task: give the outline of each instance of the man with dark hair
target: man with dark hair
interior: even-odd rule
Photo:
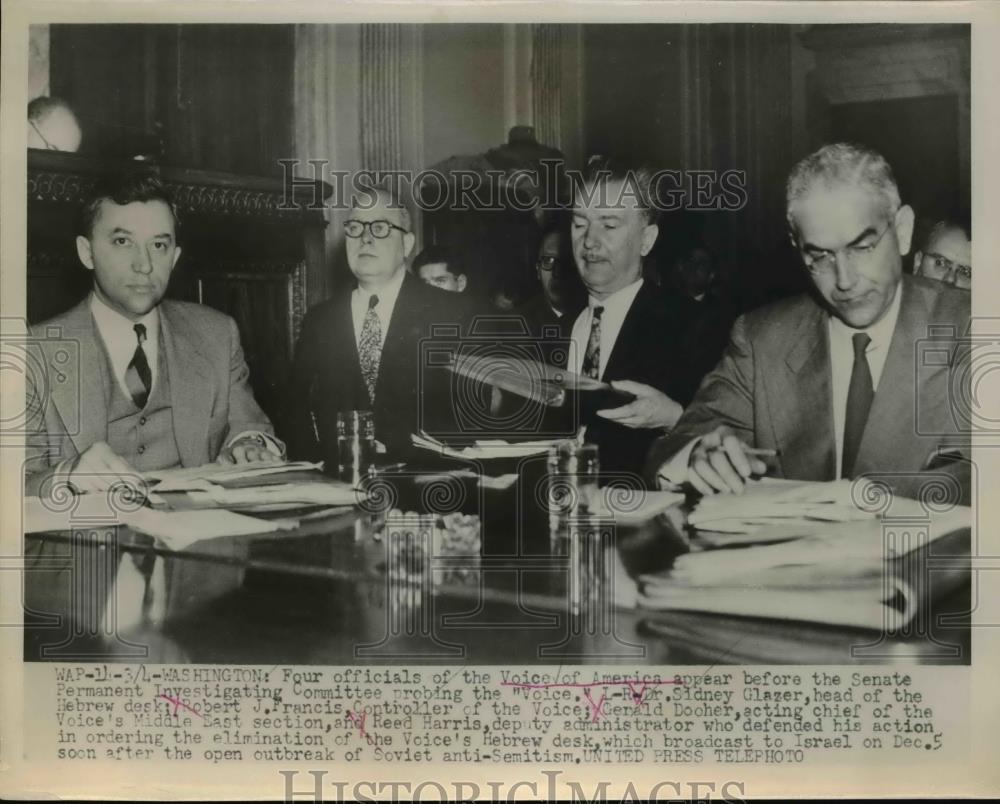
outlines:
[[[580,397],[587,440],[599,445],[601,466],[609,470],[639,471],[652,441],[677,421],[694,392],[699,378],[692,363],[686,341],[692,315],[691,302],[643,280],[643,262],[658,238],[657,214],[651,202],[649,187],[651,172],[647,167],[623,165],[604,157],[591,157],[581,181],[575,188],[570,235],[577,270],[588,292],[588,306],[577,316],[572,331],[573,350],[568,368],[591,379],[608,383],[616,390],[635,397],[630,403],[589,412],[587,394]]]
[[[131,172],[101,181],[81,213],[81,229],[76,241],[78,258],[93,275],[93,291],[70,311],[30,328],[32,337],[42,354],[40,373],[28,373],[27,401],[36,429],[28,436],[25,470],[26,495],[51,494],[56,483],[66,483],[75,491],[101,491],[119,481],[134,482],[137,472],[181,466],[196,466],[215,460],[240,463],[279,458],[284,447],[271,436],[271,423],[253,398],[235,321],[203,305],[163,299],[170,276],[180,256],[174,207],[158,177]],[[64,360],[67,340],[79,349],[79,362]]]
[[[574,266],[570,247],[567,221],[560,216],[551,220],[542,230],[538,245],[535,269],[540,291],[517,308],[514,313],[521,315],[530,333],[540,338],[544,331],[557,331],[561,337],[569,337],[576,316],[584,302],[585,292]]]
[[[825,146],[801,161],[793,170],[786,187],[788,229],[811,280],[814,292],[770,305],[740,317],[734,325],[727,350],[673,430],[653,446],[647,470],[665,484],[688,483],[704,494],[742,492],[748,477],[764,474],[802,480],[852,479],[873,473],[902,496],[917,496],[928,481],[956,502],[970,499],[968,412],[959,407],[970,395],[951,380],[967,378],[968,350],[961,345],[970,321],[970,294],[918,277],[903,276],[902,258],[908,252],[913,228],[913,210],[901,203],[893,173],[882,155],[862,146],[839,143]],[[921,343],[933,349],[921,356]]]
[[[467,276],[460,270],[456,257],[448,247],[436,244],[425,247],[413,262],[412,270],[415,275],[427,284],[447,291],[461,293],[465,291],[467,286]]]

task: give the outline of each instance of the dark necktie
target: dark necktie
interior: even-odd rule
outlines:
[[[603,306],[595,306],[592,311],[592,321],[590,334],[583,360],[581,374],[597,381],[600,377],[600,364],[601,318],[604,310]]]
[[[378,376],[382,343],[381,323],[375,309],[379,302],[378,295],[372,295],[369,299],[367,311],[363,323],[358,345],[360,366],[363,378],[367,388],[370,402],[374,403],[375,389]]]
[[[146,327],[142,324],[135,324],[133,328],[137,337],[137,347],[129,364],[125,376],[126,385],[136,406],[140,409],[145,407],[151,389],[152,381],[151,370],[143,346],[146,339]]]
[[[844,433],[841,473],[841,477],[848,478],[853,476],[854,467],[874,393],[872,377],[866,354],[867,347],[872,340],[866,333],[855,333],[852,338],[854,351],[854,359],[847,400]]]

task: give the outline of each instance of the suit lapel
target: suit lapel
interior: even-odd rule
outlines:
[[[834,478],[836,470],[836,447],[833,423],[831,368],[827,316],[819,306],[810,302],[799,322],[782,335],[790,345],[783,361],[775,365],[776,376],[763,379],[768,390],[766,403],[776,442],[781,453],[781,462],[785,476],[817,480]]]
[[[208,453],[208,434],[213,403],[211,366],[202,353],[203,345],[167,301],[160,306],[160,328],[169,379],[175,438],[183,466],[203,465],[211,459]]]
[[[899,291],[902,295],[899,313],[879,382],[864,430],[855,466],[855,475],[861,474],[875,466],[885,465],[884,457],[887,452],[899,457],[907,446],[916,442],[917,431],[914,416],[916,385],[916,361],[915,344],[918,338],[928,334],[920,332],[921,324],[927,320],[927,310],[922,308],[922,300],[911,285],[902,282]],[[898,434],[911,434],[914,438],[900,439]]]
[[[629,369],[633,362],[632,358],[638,351],[636,344],[641,345],[643,340],[641,336],[643,327],[650,316],[649,312],[652,290],[649,281],[644,281],[624,318],[617,338],[609,356],[601,379],[605,381],[624,379],[634,379],[630,375],[634,373]]]
[[[105,356],[90,309],[90,294],[83,301],[64,315],[58,335],[59,340],[74,343],[79,351],[79,361],[64,360],[64,349],[58,348],[50,351],[46,358],[49,364],[49,377],[66,379],[50,383],[52,401],[66,428],[69,436],[78,452],[82,452],[93,444],[107,439],[106,380]]]

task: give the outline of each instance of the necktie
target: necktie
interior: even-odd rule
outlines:
[[[375,393],[375,387],[378,376],[382,342],[381,322],[375,310],[379,300],[377,295],[373,295],[369,298],[368,307],[363,323],[358,346],[361,372],[368,391],[369,399],[373,404]]]
[[[600,376],[600,347],[601,333],[600,322],[604,310],[603,306],[595,306],[592,311],[592,321],[590,334],[583,360],[581,372],[584,376],[597,380]]]
[[[846,410],[841,472],[841,477],[848,478],[853,476],[854,466],[874,393],[872,377],[866,355],[866,349],[871,340],[866,333],[857,333],[853,335],[854,360],[849,387]]]
[[[146,339],[146,327],[142,324],[135,324],[134,328],[137,338],[137,347],[129,364],[125,376],[125,383],[136,406],[140,409],[145,407],[152,386],[152,377],[149,364],[142,345]]]

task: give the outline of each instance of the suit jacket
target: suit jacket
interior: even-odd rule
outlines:
[[[272,433],[271,422],[256,403],[248,384],[248,372],[235,322],[230,317],[203,305],[165,299],[159,306],[161,332],[170,380],[170,395],[174,432],[182,466],[196,466],[215,460],[228,438],[245,430]],[[90,296],[66,313],[30,328],[29,348],[35,350],[34,371],[27,372],[26,403],[30,414],[26,441],[25,494],[34,496],[57,463],[77,456],[93,444],[107,439],[107,414],[100,363],[106,359],[90,309]]]
[[[688,335],[694,312],[692,302],[678,295],[655,286],[648,281],[643,283],[626,316],[601,378],[605,382],[616,380],[631,380],[649,385],[663,392],[683,406],[690,401],[700,379],[696,362],[692,358]],[[640,473],[651,444],[662,431],[655,429],[637,429],[629,428],[596,415],[596,410],[609,406],[606,399],[593,399],[589,393],[581,393],[579,403],[580,420],[587,425],[586,440],[598,445],[602,471]]]
[[[672,432],[653,445],[646,471],[652,478],[662,465],[694,438],[722,424],[731,426],[749,445],[780,451],[769,474],[793,479],[835,480],[837,454],[833,422],[828,314],[812,297],[798,296],[762,308],[738,318],[722,361],[704,380],[694,400]],[[897,476],[885,479],[897,493],[912,497],[929,476],[919,474],[940,461],[939,448],[952,448],[969,457],[968,426],[962,424],[963,414],[952,405],[970,397],[954,383],[969,381],[961,366],[970,355],[960,344],[970,322],[970,294],[925,279],[903,276],[899,316],[856,459],[855,475],[886,472]],[[957,480],[964,501],[969,498],[969,467],[967,461],[956,461],[941,469]],[[946,327],[929,339],[928,326]]]
[[[421,341],[432,335],[432,324],[451,328],[460,337],[468,323],[468,303],[462,295],[433,288],[407,273],[402,284],[383,342],[373,406],[362,376],[351,310],[351,293],[346,293],[313,307],[306,316],[296,351],[286,417],[288,446],[292,456],[314,460],[334,458],[336,451],[336,413],[345,410],[373,410],[376,436],[392,453],[405,453],[411,448],[411,434],[422,428],[434,430],[451,409],[448,399],[450,374],[442,366],[428,366],[421,372]]]
[[[532,336],[541,337],[543,330],[551,330],[558,331],[560,338],[569,338],[572,333],[573,324],[580,310],[575,309],[560,316],[555,313],[549,305],[544,295],[539,293],[526,301],[515,310],[513,314],[522,316]]]

